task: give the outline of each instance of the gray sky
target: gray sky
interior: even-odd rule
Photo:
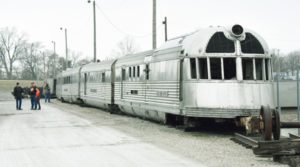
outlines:
[[[300,12],[300,0],[196,0],[157,0],[158,40],[158,46],[164,42],[164,31],[161,25],[164,16],[168,16],[169,32],[169,37],[172,37],[191,32],[201,27],[215,26],[219,25],[226,26],[238,23],[259,33],[267,42],[270,48],[279,48],[282,52],[287,53],[291,51],[300,49],[300,24],[299,20]],[[45,49],[53,49],[52,40],[56,41],[57,45],[57,51],[60,56],[65,56],[64,33],[58,28],[63,27],[67,27],[68,31],[68,41],[69,49],[84,53],[84,57],[93,58],[92,13],[92,5],[88,4],[86,0],[0,0],[0,27],[15,27],[21,32],[26,33],[30,41],[39,41],[43,43]],[[132,36],[139,46],[141,51],[151,49],[152,0],[96,0],[96,2],[101,9],[97,8],[97,43],[98,58],[103,59],[110,56],[117,43],[128,35]],[[109,18],[110,22],[106,19]]]

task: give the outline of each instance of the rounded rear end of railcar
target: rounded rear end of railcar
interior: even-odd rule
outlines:
[[[184,40],[185,56],[183,59],[182,104],[182,115],[187,117],[202,118],[227,119],[233,119],[245,117],[258,116],[261,106],[268,106],[272,109],[275,109],[273,92],[271,60],[268,47],[263,39],[253,31],[245,29],[238,25],[236,25],[230,28],[218,27],[212,27],[207,30],[200,31],[194,34],[194,38]]]

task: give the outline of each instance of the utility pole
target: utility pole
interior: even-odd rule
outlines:
[[[299,99],[300,101],[299,92],[299,66],[298,64],[297,71],[297,103],[298,117],[298,121],[300,121],[300,104]],[[298,135],[300,135],[300,129],[298,129]]]
[[[96,46],[96,9],[95,11],[96,4],[95,0],[93,0],[93,31],[94,35],[93,33],[94,39],[93,43],[94,45],[94,49],[93,47],[94,51],[94,62],[97,62],[97,58],[96,49],[97,51]],[[90,0],[86,1],[89,3],[92,1]]]
[[[53,44],[53,52],[55,56],[56,53],[56,42],[55,41],[51,41]]]
[[[153,23],[152,28],[153,32],[152,34],[153,36],[152,38],[153,42],[152,40],[153,44],[152,45],[153,49],[156,49],[156,0],[153,0]]]
[[[55,41],[51,41],[53,44],[53,48],[54,56],[53,54],[54,58],[53,56],[54,60],[54,68],[53,66],[54,70],[53,68],[54,75],[53,73],[54,76],[52,77],[56,77],[56,42]],[[49,70],[49,65],[48,67],[48,72]]]
[[[165,41],[169,40],[168,39],[167,34],[167,17],[165,17],[163,22],[161,23],[164,24],[165,28]]]
[[[281,114],[281,109],[280,102],[280,98],[279,95],[280,97],[279,88],[279,80],[281,68],[280,70],[281,66],[280,68],[280,60],[279,49],[277,50],[278,52],[277,53],[278,59],[278,63],[277,78],[277,103],[279,114],[280,116]]]
[[[69,64],[68,61],[68,50],[67,37],[67,28],[63,28],[62,27],[59,29],[63,30],[64,29],[65,33],[65,41],[66,55],[66,64],[65,62],[66,66],[65,64],[65,70],[69,67],[68,64]]]

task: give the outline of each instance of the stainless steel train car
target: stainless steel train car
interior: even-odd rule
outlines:
[[[57,81],[62,89],[60,98],[66,100],[73,96],[90,105],[105,108],[114,107],[122,112],[166,123],[180,123],[185,124],[189,123],[196,124],[202,118],[225,119],[238,120],[253,116],[258,116],[261,106],[268,106],[275,110],[272,87],[272,80],[271,57],[267,44],[258,34],[239,25],[228,27],[211,27],[199,30],[186,35],[171,39],[157,49],[125,56],[115,60],[89,64],[84,66],[80,69],[73,69],[62,73],[61,77],[67,77],[75,74],[79,76],[79,80],[74,80],[73,89],[67,89],[72,85]]]
[[[75,102],[78,101],[79,97],[80,85],[80,72],[82,67],[76,67],[78,68],[68,69],[65,71],[63,71],[59,76],[58,74],[57,81],[58,85],[56,86],[57,90],[57,97],[63,101],[71,102]]]
[[[88,65],[83,66],[81,72],[80,87],[77,89],[81,91],[79,93],[80,100],[85,103],[92,106],[110,109],[114,103],[114,82],[115,78],[114,65],[116,61],[117,60],[109,60],[111,61],[106,61],[97,63],[93,63]]]

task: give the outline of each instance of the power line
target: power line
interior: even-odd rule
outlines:
[[[113,23],[111,20],[102,9],[96,2],[96,5],[97,9],[101,12],[104,17],[108,22],[113,27],[118,31],[121,33],[123,33],[123,34],[137,38],[144,38],[152,35],[152,32],[150,32],[144,35],[134,35],[124,31]],[[157,28],[159,29],[164,25],[161,25]]]

